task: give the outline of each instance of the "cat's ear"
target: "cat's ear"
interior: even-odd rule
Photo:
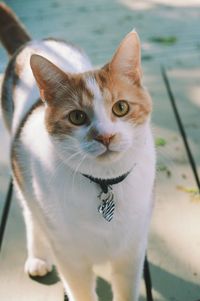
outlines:
[[[41,99],[49,104],[50,104],[55,101],[55,97],[57,92],[62,85],[62,83],[67,81],[67,74],[65,73],[55,65],[52,63],[47,59],[39,55],[33,54],[30,59],[30,63],[33,74],[35,78],[40,91]]]
[[[113,74],[114,75],[120,78],[124,78],[125,77],[131,81],[131,82],[138,83],[140,82],[142,76],[141,65],[141,51],[140,40],[138,34],[133,29],[133,31],[126,35],[124,39],[122,41],[115,53],[110,64],[110,70]]]

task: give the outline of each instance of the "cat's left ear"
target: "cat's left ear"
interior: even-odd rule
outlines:
[[[141,64],[141,51],[140,40],[138,35],[136,31],[132,30],[129,34],[128,33],[122,41],[114,55],[110,64],[110,70],[113,75],[118,77],[119,78],[124,78],[129,79],[130,82],[136,83],[140,83],[142,77]]]

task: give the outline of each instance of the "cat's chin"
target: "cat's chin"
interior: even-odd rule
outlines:
[[[100,155],[97,156],[87,155],[84,160],[80,164],[80,160],[74,160],[66,161],[66,163],[64,163],[74,171],[84,174],[92,175],[93,177],[102,178],[112,178],[120,176],[131,170],[132,168],[135,164],[133,161],[131,165],[130,159],[130,155],[129,152],[106,151]]]

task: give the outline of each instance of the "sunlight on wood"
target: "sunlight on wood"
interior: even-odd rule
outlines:
[[[119,1],[130,9],[137,10],[146,10],[150,9],[155,8],[156,5],[161,5],[177,7],[200,7],[200,0],[159,0],[139,0],[133,1],[135,0],[121,0]]]
[[[189,92],[189,95],[192,102],[199,107],[200,107],[200,87],[198,86],[193,87]]]

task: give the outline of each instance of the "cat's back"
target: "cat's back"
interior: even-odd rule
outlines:
[[[11,59],[6,70],[2,87],[2,108],[5,122],[8,128],[12,133],[14,135],[23,119],[28,113],[33,105],[39,100],[40,96],[30,66],[30,58],[32,54],[38,54],[45,57],[61,69],[66,72],[74,73],[87,71],[92,68],[92,66],[86,54],[80,49],[73,45],[60,40],[47,39],[40,41],[30,41],[16,52]]]

